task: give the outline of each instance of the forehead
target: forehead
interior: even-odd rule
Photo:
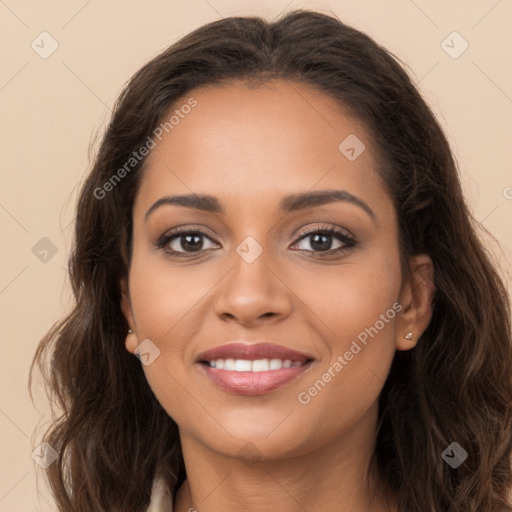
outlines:
[[[363,124],[334,99],[310,86],[282,80],[277,80],[249,87],[241,83],[195,89],[176,102],[164,117],[164,121],[173,115],[174,122],[152,150],[146,162],[136,205],[147,207],[164,194],[207,193],[223,198],[234,207],[247,205],[251,202],[266,204],[275,196],[276,202],[282,195],[315,189],[342,188],[373,201],[382,200],[383,184],[375,171],[373,144]],[[197,102],[194,108],[179,109],[191,98]]]

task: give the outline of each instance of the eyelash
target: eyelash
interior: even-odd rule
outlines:
[[[355,239],[338,229],[327,226],[321,226],[306,232],[301,233],[295,244],[311,235],[318,234],[325,234],[337,237],[340,241],[344,243],[344,246],[326,251],[303,250],[301,251],[312,252],[321,257],[328,256],[335,254],[341,254],[349,251],[354,248],[357,244]],[[164,248],[174,239],[180,236],[192,234],[204,236],[212,241],[209,235],[200,229],[190,229],[190,227],[185,228],[178,228],[165,233],[157,240],[156,245],[158,249],[163,250],[172,257],[187,258],[195,257],[202,252],[213,250],[211,249],[204,249],[194,252],[189,253],[171,250],[170,252]]]

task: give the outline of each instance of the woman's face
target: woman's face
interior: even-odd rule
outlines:
[[[377,416],[377,401],[396,349],[408,349],[415,344],[403,337],[411,328],[403,322],[411,296],[400,272],[397,217],[390,198],[376,172],[376,163],[366,128],[345,112],[333,99],[308,86],[279,80],[253,89],[240,85],[196,89],[172,109],[179,109],[191,95],[198,105],[181,110],[179,118],[150,152],[133,211],[133,255],[129,275],[129,300],[123,300],[123,310],[137,336],[127,336],[127,350],[140,350],[148,383],[162,406],[179,425],[181,436],[219,453],[234,456],[249,441],[259,457],[273,458],[303,454],[338,440],[371,437]],[[187,196],[187,200],[171,201],[175,196]],[[203,354],[223,346],[217,353]]]

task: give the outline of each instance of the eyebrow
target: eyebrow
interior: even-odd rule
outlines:
[[[309,192],[288,195],[282,198],[279,204],[279,209],[284,213],[288,213],[306,209],[334,202],[347,202],[355,205],[359,207],[367,213],[374,223],[376,223],[376,216],[372,209],[361,199],[345,190],[323,190],[319,191]],[[206,194],[188,194],[184,195],[165,196],[159,199],[149,208],[145,215],[146,221],[150,214],[163,205],[175,205],[182,206],[208,212],[224,214],[225,210],[216,197]]]

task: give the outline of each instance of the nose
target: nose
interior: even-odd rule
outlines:
[[[282,273],[274,267],[274,262],[270,261],[270,251],[264,250],[251,264],[235,253],[233,259],[233,266],[219,285],[215,307],[217,315],[224,321],[235,322],[246,327],[255,326],[264,323],[275,323],[283,320],[290,315],[292,308],[292,292]]]

